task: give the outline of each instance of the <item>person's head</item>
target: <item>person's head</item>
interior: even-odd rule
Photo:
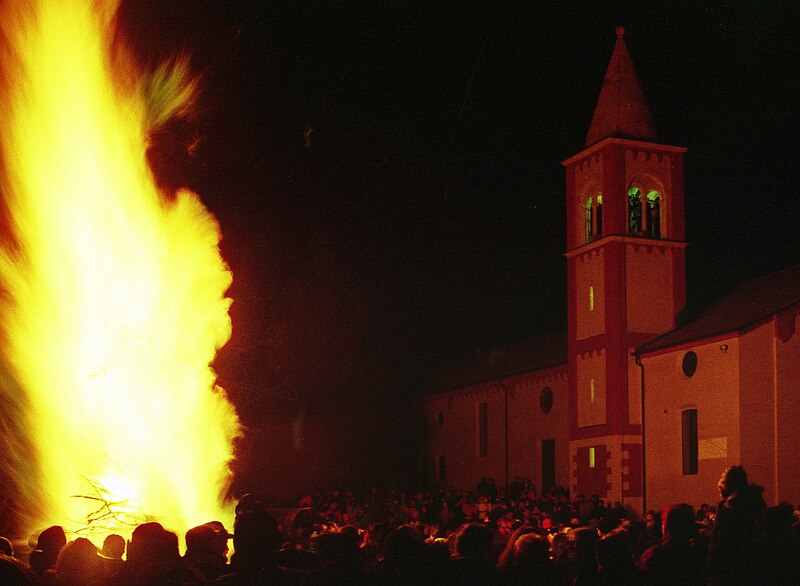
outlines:
[[[37,547],[35,548],[45,551],[59,551],[65,546],[67,541],[64,529],[60,526],[51,526],[40,533],[37,542]]]
[[[616,528],[602,537],[597,543],[596,554],[597,562],[601,569],[606,568],[619,568],[632,566],[632,560],[629,536],[628,532],[622,528]]]
[[[65,545],[60,551],[55,568],[56,575],[59,585],[69,586],[86,584],[100,578],[103,573],[102,561],[98,554],[96,547],[87,539],[81,537]]]
[[[20,565],[7,557],[0,556],[0,584],[7,586],[30,586],[32,582],[20,566]]]
[[[216,534],[213,528],[206,525],[202,525],[192,528],[187,531],[185,535],[186,549],[188,554],[207,556],[211,556],[216,555],[217,549]]]
[[[233,541],[235,554],[239,561],[251,562],[265,559],[279,550],[281,539],[277,522],[273,516],[261,509],[254,509],[237,515],[234,524],[234,534]]]
[[[228,552],[229,551],[228,542],[233,536],[233,534],[229,533],[224,524],[220,521],[211,521],[204,524],[205,525],[212,528],[215,533],[215,541],[218,554],[227,558]]]
[[[120,560],[124,554],[125,548],[125,540],[121,535],[115,534],[110,534],[105,539],[100,554],[102,558],[113,560]]]
[[[514,565],[514,547],[517,540],[523,535],[534,531],[533,527],[529,526],[521,526],[514,529],[506,542],[505,546],[498,559],[498,566],[505,569]]]
[[[513,549],[513,553],[514,565],[520,568],[527,568],[542,567],[546,565],[550,562],[550,543],[546,538],[536,533],[530,532],[522,535],[514,542]]]
[[[719,492],[722,498],[727,498],[732,495],[744,492],[747,488],[749,483],[745,469],[740,465],[732,465],[724,470],[719,480],[718,485]]]
[[[164,545],[162,561],[169,563],[177,563],[180,559],[180,550],[178,534],[172,531],[165,530],[164,535]]]
[[[775,537],[787,535],[791,533],[792,527],[796,521],[794,513],[794,507],[785,501],[775,506],[767,508],[764,513],[763,530],[766,535]]]
[[[587,527],[578,527],[568,533],[568,541],[572,559],[577,563],[583,565],[594,565],[596,561],[596,546],[598,539],[597,533],[593,530]]]
[[[603,516],[596,520],[596,527],[602,536],[610,533],[619,526],[621,522],[619,518],[615,516]]]
[[[569,558],[569,541],[568,534],[564,532],[549,533],[549,539],[551,543],[551,550],[553,555],[553,559],[560,565],[565,565]],[[569,529],[570,533],[573,530]]]
[[[358,538],[349,533],[333,532],[328,532],[320,535],[313,540],[313,548],[322,566],[328,566],[333,564],[340,565],[351,565],[357,561],[359,554]]]
[[[693,510],[691,506],[685,503],[674,503],[666,506],[662,513],[662,533],[665,538],[674,538],[678,537],[687,539],[693,537],[696,532],[695,518]]]
[[[46,529],[40,533],[37,540],[35,549],[29,555],[29,562],[32,569],[38,574],[42,574],[55,566],[59,551],[66,545],[66,536],[62,526],[53,526]]]
[[[409,525],[403,525],[390,532],[386,538],[383,547],[383,555],[385,563],[390,567],[405,566],[410,564],[419,563],[425,552],[425,545],[419,532],[413,527]]]
[[[254,495],[246,492],[239,500],[235,508],[235,514],[238,518],[239,515],[254,511],[262,508],[259,499]]]
[[[346,525],[340,529],[340,532],[349,536],[357,542],[359,538],[358,528],[353,525]]]
[[[167,551],[170,546],[167,537],[167,533],[161,524],[154,522],[149,522],[140,525],[135,528],[132,534],[131,539],[128,545],[128,561],[135,564],[142,564],[150,562],[160,561],[168,557]]]
[[[456,539],[456,554],[460,557],[472,559],[490,560],[492,556],[492,551],[493,531],[488,527],[478,523],[469,523],[460,531]]]
[[[0,554],[10,557],[14,557],[14,551],[12,542],[8,538],[0,536]]]

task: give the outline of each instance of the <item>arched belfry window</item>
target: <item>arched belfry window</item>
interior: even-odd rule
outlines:
[[[654,239],[660,239],[662,235],[662,221],[661,213],[663,201],[661,192],[657,189],[646,189],[633,184],[628,191],[628,233],[635,236],[642,236]]]
[[[629,233],[632,235],[642,235],[642,203],[641,190],[637,187],[631,187],[628,191],[628,219]]]
[[[660,193],[656,190],[650,190],[646,196],[647,222],[647,235],[649,238],[658,239],[661,237],[660,222],[660,214],[661,198]]]
[[[597,194],[588,196],[584,204],[584,228],[585,242],[588,243],[598,238],[602,237],[602,194]]]
[[[592,196],[589,196],[586,201],[584,207],[584,220],[585,242],[587,243],[591,242],[593,234],[593,200]]]
[[[595,237],[602,237],[603,232],[602,227],[602,194],[598,194],[596,197],[595,214]]]

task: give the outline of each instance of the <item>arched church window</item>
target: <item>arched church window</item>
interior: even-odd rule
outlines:
[[[647,194],[646,198],[647,220],[647,228],[646,233],[649,238],[658,239],[661,237],[660,220],[661,220],[660,216],[661,198],[660,193],[656,190],[650,190]]]
[[[628,215],[629,233],[633,235],[641,235],[643,231],[642,224],[642,194],[640,188],[633,186],[628,191]]]

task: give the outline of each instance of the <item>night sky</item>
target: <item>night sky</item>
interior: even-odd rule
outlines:
[[[186,49],[205,85],[196,117],[156,135],[151,156],[160,180],[168,188],[184,183],[196,189],[222,223],[223,252],[234,273],[233,339],[220,355],[216,369],[250,430],[245,446],[280,446],[262,467],[277,467],[301,485],[314,475],[331,472],[318,461],[338,462],[343,481],[357,474],[350,461],[377,437],[392,435],[403,445],[401,416],[430,374],[479,351],[523,341],[566,326],[564,159],[581,151],[619,24],[626,26],[626,38],[662,142],[686,147],[687,290],[691,307],[701,308],[744,279],[798,262],[798,106],[800,99],[798,12],[795,2],[599,2],[441,1],[266,2],[162,1],[125,3],[122,23],[144,64]],[[253,458],[244,456],[236,480],[268,488],[267,473],[254,472]],[[306,458],[306,476],[288,471],[300,457]],[[197,136],[204,141],[191,155],[185,147]],[[321,444],[335,437],[337,457]]]

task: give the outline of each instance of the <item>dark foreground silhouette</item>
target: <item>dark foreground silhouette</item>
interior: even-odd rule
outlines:
[[[0,585],[110,586],[235,585],[514,585],[667,585],[800,584],[800,527],[793,505],[787,504],[766,508],[760,487],[750,484],[742,466],[726,468],[719,482],[720,500],[715,506],[674,503],[658,513],[652,511],[639,520],[615,502],[611,507],[595,496],[576,495],[571,501],[559,486],[540,495],[529,480],[515,478],[505,496],[490,479],[482,479],[475,491],[406,492],[372,489],[365,496],[337,490],[302,496],[296,508],[272,509],[252,495],[244,495],[237,506],[232,535],[220,521],[212,521],[186,531],[183,556],[177,535],[154,521],[136,526],[128,543],[119,535],[107,535],[100,549],[82,536],[71,540],[60,526],[49,527],[39,534],[29,555],[17,557],[10,540],[0,537]]]

